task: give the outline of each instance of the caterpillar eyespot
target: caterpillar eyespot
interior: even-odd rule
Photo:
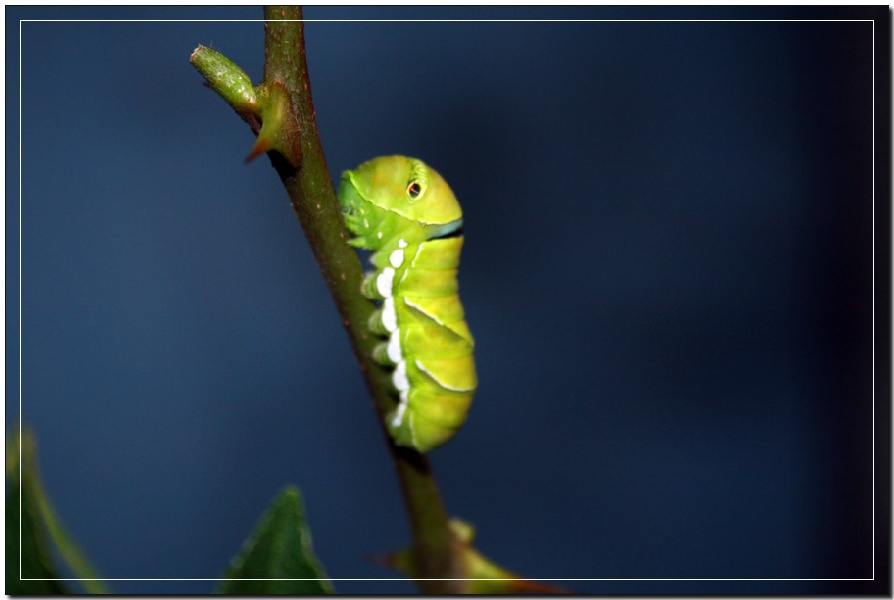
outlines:
[[[342,175],[339,199],[353,246],[374,251],[370,259],[374,269],[366,274],[361,290],[364,295],[382,302],[369,321],[370,330],[382,340],[372,354],[377,362],[393,368],[392,379],[396,406],[386,416],[386,425],[396,444],[411,447],[426,452],[447,442],[465,421],[477,384],[473,341],[458,295],[456,276],[462,244],[462,211],[453,193],[440,175],[420,160],[401,156],[389,156],[373,159]]]
[[[425,186],[425,181],[415,180],[410,182],[407,188],[407,195],[411,201],[417,200],[423,195]]]

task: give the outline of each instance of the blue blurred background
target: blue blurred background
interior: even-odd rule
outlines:
[[[378,154],[401,153],[421,157],[445,175],[463,205],[467,234],[459,283],[475,339],[481,387],[462,433],[431,457],[449,510],[477,525],[480,551],[532,578],[646,579],[567,583],[585,593],[865,592],[862,582],[822,581],[873,577],[873,532],[873,164],[873,40],[887,37],[887,8],[819,11],[754,9],[361,9],[309,7],[305,18],[361,21],[306,23],[307,54],[320,133],[332,176]],[[117,593],[202,593],[214,588],[211,581],[139,581],[148,578],[216,578],[277,492],[291,482],[304,494],[317,553],[332,578],[391,578],[369,557],[405,546],[410,537],[396,480],[343,330],[279,180],[264,158],[244,167],[253,135],[187,62],[198,43],[218,48],[258,81],[263,69],[263,23],[208,20],[263,18],[260,7],[91,9],[7,7],[7,430],[18,422],[18,223],[21,228],[21,403],[23,420],[37,432],[43,478],[60,514],[104,575]],[[369,22],[374,18],[592,18],[601,22]],[[344,593],[405,593],[416,588],[401,581],[338,581],[334,587]],[[653,19],[759,19],[874,18],[880,21],[649,21]],[[21,182],[18,178],[17,68],[21,28]],[[120,22],[23,22],[18,19],[152,19]],[[648,581],[658,579],[729,579],[733,581]]]

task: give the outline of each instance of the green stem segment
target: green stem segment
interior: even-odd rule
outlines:
[[[340,210],[317,131],[305,56],[301,7],[292,6],[264,7],[265,21],[265,63],[263,83],[254,89],[257,106],[246,91],[244,72],[231,62],[208,53],[200,47],[190,59],[221,96],[258,132],[257,123],[261,122],[258,144],[250,156],[267,152],[287,191],[293,208],[311,247],[340,315],[373,401],[396,468],[413,531],[416,572],[420,589],[427,593],[441,594],[466,592],[467,582],[450,580],[465,577],[465,571],[432,470],[426,458],[414,450],[395,446],[383,425],[384,416],[392,404],[388,373],[372,359],[372,350],[378,342],[368,329],[367,322],[375,306],[360,293],[363,270],[356,253],[346,242],[349,238]],[[274,121],[270,114],[275,114],[280,123],[265,131]]]

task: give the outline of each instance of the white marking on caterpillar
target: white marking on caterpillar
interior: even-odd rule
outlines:
[[[383,236],[383,233],[380,231],[378,231],[377,234],[377,239],[379,239],[381,240]]]
[[[400,393],[400,401],[394,418],[392,421],[392,426],[396,427],[400,426],[404,416],[406,410],[408,406],[407,393],[405,390]]]
[[[405,240],[401,239],[399,239],[398,243],[398,247],[402,249],[407,247],[409,245],[408,244]]]
[[[399,391],[399,404],[394,418],[392,421],[392,426],[399,426],[402,421],[408,405],[409,382],[406,373],[406,362],[401,360],[397,365],[393,374],[392,379],[395,386]]]
[[[368,218],[364,218],[363,223],[365,228],[369,229],[369,223],[367,219]]]
[[[395,330],[390,337],[387,348],[387,353],[390,360],[396,364],[402,362],[402,354],[400,342],[400,331]]]
[[[451,386],[446,383],[442,381],[430,371],[417,359],[415,362],[416,366],[422,371],[428,375],[433,379],[441,386],[448,390],[460,392],[468,392],[473,391],[477,388],[474,387],[470,388],[457,387]]]
[[[395,269],[399,268],[402,264],[404,259],[404,251],[401,249],[397,249],[392,252],[389,258],[390,262]]]
[[[376,289],[383,298],[388,298],[392,297],[393,283],[395,272],[393,268],[387,267],[378,275],[376,282]]]
[[[397,322],[397,318],[393,296],[384,300],[382,307],[381,319],[383,325],[388,332],[392,333],[396,331],[398,327]]]
[[[406,361],[400,361],[397,365],[393,374],[392,375],[392,381],[398,391],[405,392],[409,390],[409,383],[406,372]]]

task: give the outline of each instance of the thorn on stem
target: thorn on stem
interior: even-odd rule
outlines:
[[[268,137],[259,136],[245,160],[247,165],[260,155],[264,154],[273,149],[272,141]]]

